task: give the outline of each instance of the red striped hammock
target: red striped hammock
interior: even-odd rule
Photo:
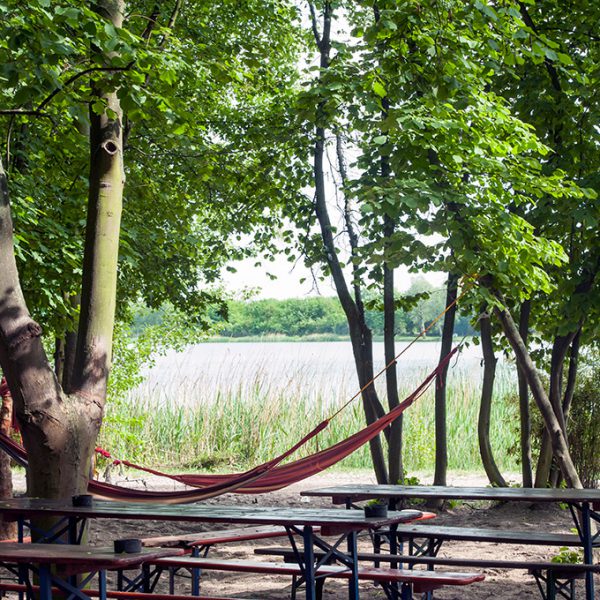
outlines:
[[[284,464],[279,464],[314,437],[329,424],[329,419],[325,420],[288,450],[274,459],[241,474],[179,474],[173,475],[125,461],[118,461],[127,466],[171,479],[196,489],[177,491],[159,491],[137,490],[94,480],[89,481],[88,492],[101,499],[143,502],[186,503],[204,500],[229,492],[248,494],[258,494],[277,490],[319,473],[343,459],[373,439],[394,421],[426,391],[459,349],[455,348],[448,354],[417,388],[395,408],[358,432],[330,447],[300,459]],[[22,446],[6,436],[0,434],[0,446],[20,464],[27,466],[27,451]]]

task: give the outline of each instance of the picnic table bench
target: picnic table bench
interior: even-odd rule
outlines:
[[[288,535],[285,527],[265,525],[267,526],[259,526],[225,529],[184,534],[141,538],[143,547],[176,547],[200,553],[207,553],[212,546],[219,544],[257,540]]]
[[[556,598],[557,594],[569,598],[574,598],[573,583],[575,578],[583,575],[587,572],[600,573],[600,565],[587,565],[580,563],[562,563],[546,561],[531,561],[496,559],[451,558],[435,556],[395,554],[395,555],[378,552],[359,552],[357,557],[360,562],[372,562],[376,567],[381,563],[390,563],[394,566],[405,565],[410,569],[415,565],[424,565],[429,569],[440,566],[458,568],[469,567],[483,571],[490,569],[525,570],[536,576],[539,591],[545,599],[550,600]],[[254,549],[256,555],[277,556],[283,558],[285,562],[292,562],[296,560],[288,547],[266,547]],[[325,553],[315,552],[315,558],[322,558]],[[439,571],[427,571],[432,574]],[[542,584],[547,584],[544,590]]]
[[[26,587],[28,597],[34,597],[31,591],[33,575],[39,579],[40,600],[51,600],[53,587],[57,587],[72,598],[87,600],[90,596],[85,593],[84,588],[97,574],[98,577],[98,596],[103,600],[107,597],[106,570],[116,570],[142,564],[147,559],[170,555],[177,555],[183,552],[178,549],[166,549],[162,548],[146,549],[133,553],[117,553],[113,548],[63,544],[51,544],[8,542],[0,545],[0,565],[13,572]],[[78,579],[73,576],[84,574]]]
[[[105,592],[105,598],[113,598],[116,600],[240,600],[240,598],[231,598],[201,595],[197,596],[187,594],[183,595],[134,592],[127,592],[107,589]],[[28,600],[34,600],[39,598],[40,591],[40,586],[36,585],[29,585],[16,583],[0,582],[0,592],[12,592],[25,595]],[[81,591],[90,598],[96,598],[101,596],[101,590],[85,588]],[[64,596],[64,592],[58,588],[52,587],[51,592],[52,596],[56,595],[57,597]],[[243,600],[253,600],[250,597]]]
[[[554,503],[563,503],[568,505],[577,532],[576,535],[479,528],[448,527],[416,524],[407,526],[399,525],[397,529],[397,541],[408,540],[410,554],[427,555],[432,559],[427,562],[430,568],[448,559],[437,559],[437,552],[444,541],[449,540],[523,544],[538,544],[558,546],[579,547],[583,550],[583,564],[579,567],[560,569],[560,563],[546,563],[543,569],[530,568],[525,560],[517,566],[531,571],[544,598],[553,599],[560,595],[566,598],[573,598],[573,576],[583,574],[587,600],[597,600],[594,591],[594,573],[598,572],[597,565],[594,565],[593,548],[600,546],[600,534],[592,530],[592,523],[600,524],[600,490],[592,489],[492,488],[486,487],[367,485],[338,486],[300,492],[304,496],[331,497],[333,503],[344,504],[350,509],[355,501],[384,498],[394,503],[413,499],[436,500],[482,500],[507,502]],[[466,566],[467,559],[455,559],[460,562],[446,564]],[[468,566],[485,566],[472,560]],[[541,582],[546,583],[546,591],[542,587]],[[419,539],[426,539],[425,543],[420,543]],[[484,561],[489,566],[491,561]]]
[[[321,582],[326,578],[340,578],[349,580],[356,575],[360,581],[378,582],[384,586],[400,583],[400,599],[409,600],[413,598],[413,593],[426,593],[445,586],[462,586],[481,581],[486,577],[480,573],[470,573],[414,570],[391,568],[359,567],[354,575],[352,568],[342,565],[317,564],[313,575]],[[292,576],[302,582],[305,570],[296,562],[297,554],[290,550],[289,562],[269,562],[246,560],[237,560],[183,556],[171,558],[167,557],[149,561],[149,565],[163,569],[180,567],[235,572]],[[322,585],[319,585],[316,597],[321,599]],[[293,596],[294,598],[297,585],[293,585]]]
[[[211,548],[216,545],[286,536],[288,533],[285,527],[279,526],[264,525],[260,526],[243,527],[191,533],[141,538],[142,546],[152,548],[159,547],[180,548],[194,557],[207,556]],[[123,570],[118,571],[117,586],[119,590],[132,589],[138,589],[141,585],[148,591],[153,590],[153,585],[148,583],[150,576],[148,569],[141,569],[131,576]],[[172,596],[175,592],[175,576],[181,568],[185,568],[189,573],[191,581],[191,595],[199,595],[200,585],[200,572],[199,568],[172,567],[169,572],[169,591]]]

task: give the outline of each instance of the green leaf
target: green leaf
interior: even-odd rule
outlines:
[[[372,84],[372,88],[376,95],[377,94],[380,98],[386,97],[387,93],[386,89],[381,82],[375,80]]]

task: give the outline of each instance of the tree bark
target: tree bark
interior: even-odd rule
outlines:
[[[562,390],[562,385],[564,365],[568,350],[575,335],[575,333],[564,336],[558,336],[554,341],[551,356],[549,390],[549,399],[555,415],[566,439],[566,423],[563,411],[562,404],[563,395]],[[535,487],[546,487],[550,482],[550,476],[552,468],[553,455],[550,434],[546,428],[542,436],[539,459],[537,465],[535,483]]]
[[[384,360],[387,367],[386,372],[386,389],[389,409],[391,410],[398,406],[399,402],[395,339],[395,309],[394,268],[386,260],[383,265],[383,299],[384,321]],[[388,457],[389,481],[393,484],[402,482],[404,478],[403,459],[403,417],[402,415],[391,424],[388,439]],[[386,254],[389,243],[394,234],[395,226],[394,219],[386,213],[383,220],[384,245]],[[385,182],[392,176],[392,172],[389,157],[381,152],[380,159],[380,175],[385,189]],[[381,134],[386,135],[385,124],[388,117],[390,104],[388,96],[384,96],[381,100],[381,119],[382,125]],[[373,6],[373,11],[375,22],[380,22],[380,11],[376,1]],[[383,53],[383,48],[378,44],[378,53]]]
[[[490,315],[483,313],[488,307],[484,307],[479,321],[480,325],[481,339],[484,363],[484,368],[481,401],[478,423],[478,436],[480,453],[485,471],[491,484],[498,487],[506,487],[507,484],[496,464],[490,442],[490,432],[491,410],[495,377],[497,361],[494,352]]]
[[[13,498],[13,486],[11,466],[11,459],[7,453],[0,451],[0,498]],[[9,393],[0,396],[1,403],[0,410],[0,432],[7,436],[11,434],[12,414],[12,399]],[[16,523],[12,521],[5,521],[0,518],[0,540],[15,539],[17,532],[16,527]]]
[[[520,415],[520,446],[521,458],[522,484],[524,488],[529,488],[533,487],[533,474],[532,461],[531,438],[531,422],[529,404],[529,392],[526,378],[518,362],[517,365],[518,386]],[[521,304],[519,319],[519,332],[526,347],[529,330],[529,322],[531,307],[531,300],[526,300]]]
[[[101,115],[92,114],[90,186],[84,264],[82,308],[75,373],[69,395],[64,393],[44,351],[41,341],[42,329],[30,316],[20,285],[14,254],[12,226],[7,179],[0,162],[0,320],[0,363],[7,378],[29,460],[27,475],[28,496],[47,498],[65,498],[87,490],[91,457],[101,421],[110,359],[114,318],[118,242],[123,182],[120,109],[115,90],[95,90],[96,95],[108,105],[108,111]],[[119,0],[102,0],[93,7],[119,28],[122,24],[123,1]]]
[[[61,382],[63,389],[71,389],[75,370],[75,361],[77,349],[77,341],[78,337],[77,333],[78,325],[78,321],[73,320],[69,329],[65,334],[63,346],[63,355],[62,372],[59,378]],[[70,296],[69,301],[71,306],[76,309],[80,308],[81,304],[81,298],[80,294]]]
[[[395,358],[396,354],[395,341],[395,312],[394,289],[394,270],[384,263],[384,349],[386,369],[386,387],[388,399],[388,405],[391,410],[400,404],[398,389],[397,368]],[[402,483],[404,476],[402,451],[403,431],[403,420],[402,415],[391,424],[388,445],[388,457],[389,479],[391,484]],[[392,235],[394,228],[393,222],[387,216],[384,229],[387,240]]]
[[[116,297],[117,265],[124,176],[122,157],[122,114],[116,92],[96,90],[97,95],[106,102],[108,110],[99,115],[90,109],[91,130],[90,135],[90,168],[88,210],[83,267],[81,306],[74,371],[69,391],[76,392],[93,398],[102,405],[104,401],[111,357]],[[119,27],[123,20],[115,15],[113,21]]]
[[[435,401],[435,460],[434,485],[447,486],[448,451],[447,444],[446,399],[446,388],[448,369],[446,364],[442,371],[436,378]],[[451,351],[455,326],[456,304],[459,276],[454,273],[448,273],[445,307],[452,305],[446,312],[444,317],[440,353],[440,362]]]
[[[29,467],[27,471],[28,494],[35,497],[59,498],[84,491],[87,487],[87,478],[82,479],[79,467],[79,458],[86,453],[80,446],[80,415],[84,413],[84,404],[76,399],[68,399],[63,393],[46,357],[41,341],[42,328],[30,317],[21,288],[14,254],[12,224],[8,191],[8,181],[0,162],[0,272],[4,273],[0,281],[0,362],[10,388],[24,443],[29,455]]]
[[[562,474],[566,482],[570,487],[581,488],[582,485],[573,463],[562,427],[555,414],[551,403],[545,391],[539,375],[515,324],[507,308],[496,308],[495,311],[502,325],[503,329],[527,380],[532,395],[541,412],[551,440],[553,450]]]
[[[564,394],[562,401],[562,409],[564,417],[566,423],[568,423],[569,413],[576,385],[579,359],[580,342],[582,329],[580,328],[575,335],[571,344],[569,352],[569,365]],[[560,472],[555,469],[551,474],[551,482],[552,487],[558,487],[560,484]]]

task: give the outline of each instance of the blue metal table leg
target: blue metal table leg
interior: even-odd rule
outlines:
[[[106,600],[107,594],[107,584],[106,571],[102,570],[98,572],[98,580],[99,600]]]
[[[191,571],[192,589],[192,595],[200,595],[200,582],[201,572],[199,568],[193,567]],[[198,557],[200,553],[200,549],[198,547],[194,547],[192,551],[192,557]]]
[[[583,502],[581,509],[581,530],[585,564],[593,564],[593,547],[591,525],[591,508],[589,502]],[[594,600],[594,576],[592,571],[586,571],[585,578],[586,600]]]
[[[39,600],[52,600],[52,580],[50,572],[50,569],[48,565],[40,565],[39,570]]]
[[[304,569],[306,593],[306,600],[316,600],[315,577],[314,544],[313,530],[311,526],[304,526],[303,531],[304,555]]]
[[[25,525],[24,521],[24,517],[20,516],[18,519],[17,523],[18,531],[18,542],[23,543],[24,539],[24,525]]]
[[[412,588],[411,584],[406,583],[402,583],[401,592],[401,600],[413,600]]]
[[[353,531],[348,534],[347,541],[348,554],[352,561],[351,569],[352,571],[352,576],[349,582],[349,600],[359,600],[358,573],[358,563],[357,536],[357,532]]]

